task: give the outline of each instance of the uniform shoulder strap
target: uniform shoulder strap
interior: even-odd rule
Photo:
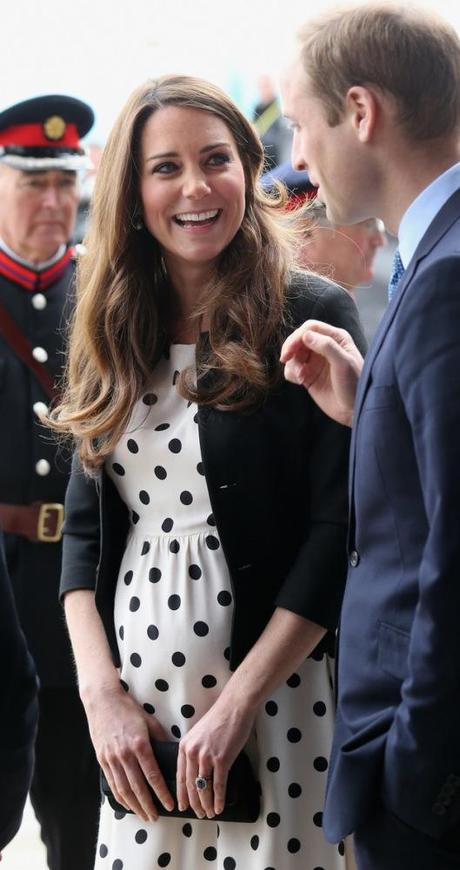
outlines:
[[[46,394],[51,400],[56,398],[57,392],[54,381],[50,373],[45,366],[34,358],[32,345],[22,333],[17,325],[4,306],[0,304],[0,333],[17,356],[29,369],[33,374]]]

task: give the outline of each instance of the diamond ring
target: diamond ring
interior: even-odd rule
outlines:
[[[197,789],[201,791],[206,789],[208,787],[208,783],[213,781],[212,780],[212,776],[198,776],[195,780],[195,785]]]

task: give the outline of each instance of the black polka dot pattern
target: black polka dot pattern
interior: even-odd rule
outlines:
[[[159,679],[155,680],[155,686],[159,692],[164,692],[168,691],[169,687],[169,685],[167,681],[163,679]]]
[[[265,705],[265,709],[267,714],[272,717],[276,715],[278,711],[278,706],[276,702],[272,700],[268,700]]]
[[[321,717],[325,716],[326,712],[326,706],[324,702],[320,701],[315,703],[313,706],[313,711],[316,716]]]
[[[187,719],[191,718],[193,717],[195,713],[195,708],[192,706],[194,705],[186,704],[181,707],[181,712],[183,717]]]
[[[149,569],[149,581],[152,583],[157,583],[161,580],[162,574],[161,570],[157,567],[153,567]]]
[[[226,590],[218,593],[217,598],[218,604],[224,607],[225,607],[229,606],[232,602],[232,598],[231,594],[227,591]]]
[[[128,508],[131,521],[115,603],[115,623],[121,659],[121,685],[137,699],[147,721],[160,720],[172,741],[179,741],[209,709],[230,676],[230,644],[232,639],[233,589],[210,501],[201,455],[196,405],[187,412],[188,403],[176,389],[178,374],[191,363],[183,363],[177,346],[171,346],[171,360],[161,357],[157,368],[168,375],[157,380],[155,368],[150,386],[137,404],[127,433],[106,462],[107,470]],[[102,806],[102,824],[97,859],[102,870],[126,870],[132,866],[167,867],[194,870],[194,865],[236,870],[293,870],[305,865],[305,870],[339,867],[344,844],[329,846],[322,837],[322,810],[327,772],[328,737],[333,706],[326,671],[326,657],[316,652],[296,668],[263,704],[256,715],[257,772],[262,798],[262,812],[258,822],[229,835],[229,826],[190,820],[175,821],[174,838],[168,831],[169,820],[160,818],[156,825],[145,824],[136,816],[122,812],[114,814],[106,800]],[[252,563],[254,573],[261,554],[254,551],[249,528],[243,556],[236,566]],[[250,582],[249,572],[238,576],[238,582]],[[245,451],[244,436],[236,449]],[[311,677],[315,668],[322,678]]]
[[[297,728],[293,727],[288,730],[287,734],[287,738],[290,743],[297,743],[302,739],[302,735],[301,731]]]
[[[178,610],[181,605],[181,599],[179,595],[175,594],[172,594],[168,599],[168,607],[172,610]]]

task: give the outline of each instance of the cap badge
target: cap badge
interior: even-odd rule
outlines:
[[[43,129],[46,137],[50,140],[56,140],[60,139],[64,136],[66,129],[66,124],[63,118],[57,115],[53,115],[45,120],[43,124]]]

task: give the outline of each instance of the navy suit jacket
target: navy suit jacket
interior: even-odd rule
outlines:
[[[18,830],[32,774],[33,758],[33,748],[37,719],[37,683],[34,666],[19,626],[5,564],[3,549],[3,537],[0,531],[0,660],[2,664],[2,677],[0,695],[0,851],[9,842]]]
[[[325,836],[334,843],[364,823],[377,800],[382,800],[391,813],[417,831],[437,839],[449,834],[460,821],[460,190],[451,196],[425,234],[382,321],[366,359],[357,394],[351,450],[350,493],[349,571],[341,619],[338,670],[339,701],[324,821]]]

